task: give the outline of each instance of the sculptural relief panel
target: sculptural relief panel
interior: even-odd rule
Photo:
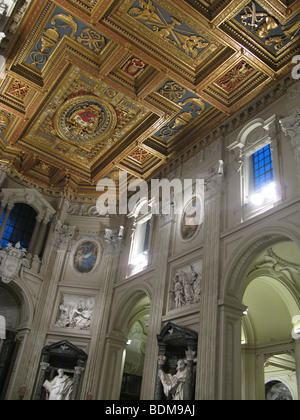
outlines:
[[[170,291],[169,310],[176,310],[193,306],[199,304],[201,300],[201,293],[202,271],[202,259],[198,259],[189,263],[183,264],[172,268],[171,272],[170,285]]]
[[[95,303],[95,296],[77,295],[67,293],[63,293],[60,299],[57,313],[54,325],[55,328],[74,329],[84,331],[90,330],[92,315]]]

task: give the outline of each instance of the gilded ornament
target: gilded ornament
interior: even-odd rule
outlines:
[[[90,28],[86,28],[81,32],[80,36],[77,37],[77,42],[87,47],[91,50],[98,54],[99,53],[101,52],[106,43],[106,39],[102,35],[95,31]]]
[[[73,38],[74,38],[75,33],[77,32],[78,26],[76,22],[72,16],[70,15],[66,15],[61,13],[56,15],[51,19],[51,24],[56,27],[61,27],[66,28],[70,27],[72,31],[71,32],[70,37]],[[57,25],[55,21],[60,20],[66,23],[68,25]]]
[[[197,111],[198,115],[205,110],[205,105],[202,99],[198,97],[193,97],[195,98],[187,98],[182,104],[180,101],[179,105],[183,107],[189,103],[191,103],[192,108],[195,110],[195,106],[199,107],[200,109],[201,110]]]
[[[152,0],[148,0],[148,4],[145,0],[139,0],[139,8],[135,7],[129,10],[129,14],[136,19],[143,22],[147,26],[151,28],[153,32],[157,33],[162,39],[167,40],[181,49],[188,55],[193,58],[198,57],[202,50],[210,45],[210,43],[202,37],[193,31],[188,29],[177,19],[174,16],[168,15],[168,13],[154,4]]]
[[[264,18],[268,16],[268,14],[264,12],[257,12],[256,6],[255,2],[251,2],[251,6],[246,6],[244,10],[244,14],[241,17],[244,26],[250,26],[252,30],[253,29],[257,28],[259,23],[263,22]],[[250,21],[247,20],[250,19]]]
[[[265,41],[266,45],[271,46],[274,44],[274,48],[279,51],[288,41],[292,41],[299,35],[300,25],[300,18],[299,20],[300,15],[298,15],[297,20],[296,22],[290,23],[282,27],[283,31],[283,35],[272,36]]]
[[[115,129],[117,121],[116,113],[113,107],[108,102],[93,95],[83,95],[74,97],[66,101],[59,109],[54,117],[54,126],[57,134],[65,140],[76,144],[81,143],[86,143],[100,141],[102,142],[111,136]]]
[[[300,25],[299,18],[299,14],[296,19],[294,19],[285,25],[281,25],[275,18],[265,11],[258,12],[256,3],[253,0],[252,4],[245,7],[244,12],[240,17],[242,23],[245,27],[249,26],[251,30],[258,37],[263,40],[266,45],[272,47],[277,51],[284,47],[289,42],[293,41],[299,34]]]
[[[256,32],[257,35],[261,38],[265,38],[269,35],[272,30],[278,28],[279,25],[277,23],[273,17],[269,16],[267,16],[266,20],[259,28]]]
[[[41,70],[42,68],[47,62],[54,48],[63,36],[67,36],[76,41],[80,44],[97,54],[99,54],[105,46],[107,42],[106,38],[94,30],[88,27],[82,28],[82,23],[71,16],[63,13],[55,13],[43,32],[29,56],[32,64]],[[47,26],[52,25],[52,28]],[[56,11],[60,10],[58,7]]]
[[[183,113],[179,115],[179,116],[175,118],[175,120],[174,124],[172,128],[174,130],[183,126],[187,124],[191,121],[193,117],[192,116],[192,112],[183,112]]]
[[[216,83],[217,85],[229,92],[237,86],[251,74],[254,70],[249,64],[244,61],[239,62],[236,66],[223,76]]]
[[[4,111],[0,111],[0,128],[2,128],[8,125],[9,121],[10,121],[8,116]]]
[[[159,93],[163,96],[174,102],[178,102],[181,99],[186,95],[186,89],[185,89],[181,86],[175,82],[171,81],[168,81],[160,91]]]

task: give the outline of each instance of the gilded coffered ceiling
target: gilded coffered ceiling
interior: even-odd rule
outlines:
[[[49,1],[34,0],[17,2],[18,7],[7,23],[4,31],[7,36],[0,45],[0,53],[6,57],[6,75],[0,82],[0,164],[16,181],[38,186],[45,193],[68,196],[73,201],[96,198],[96,182],[106,176],[118,181],[119,170],[126,170],[131,178],[148,178],[192,146],[199,132],[207,133],[290,73],[292,56],[299,54],[299,21],[300,5],[298,1],[280,0],[269,1],[159,0],[67,0]]]

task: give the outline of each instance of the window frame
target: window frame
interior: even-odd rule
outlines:
[[[245,206],[251,205],[251,195],[255,194],[255,190],[254,171],[252,158],[256,152],[269,145],[271,150],[273,166],[274,181],[275,183],[274,159],[271,142],[269,138],[265,138],[254,145],[252,145],[244,151],[244,172],[243,176],[244,178],[244,182],[243,189],[244,191],[242,199],[242,205]]]
[[[132,213],[128,217],[133,220],[133,226],[131,239],[131,243],[128,261],[128,273],[127,277],[137,274],[143,271],[150,265],[151,261],[151,254],[152,232],[152,213],[150,208],[148,214],[141,211],[145,205],[151,206],[147,200],[142,200],[136,207]],[[144,245],[145,239],[147,232],[147,226],[144,232],[142,230],[142,226],[146,223],[150,224],[149,228],[148,249],[141,253],[137,254],[137,250],[139,249],[139,245],[143,242],[142,248]],[[143,256],[141,255],[145,255],[145,261],[138,262],[138,257]]]
[[[15,202],[11,211],[8,219],[5,226],[2,238],[0,240],[2,248],[6,248],[7,244],[11,243],[15,246],[19,241],[23,249],[28,249],[33,233],[37,218],[38,214],[35,208],[30,205],[26,203],[20,202]],[[28,207],[28,212],[31,208],[32,217],[30,218],[26,216],[26,221],[31,221],[32,226],[29,232],[28,228],[28,223],[23,223],[21,224],[27,227],[24,229],[19,229],[18,225],[21,219],[24,222],[24,217],[22,214],[22,208],[25,208],[25,206]],[[1,227],[4,219],[7,208],[6,207],[1,218],[2,222],[0,226]],[[16,217],[12,217],[15,211],[18,211]],[[23,242],[26,235],[26,243]],[[16,209],[20,206],[20,209]],[[13,224],[11,222],[13,219]],[[10,233],[7,235],[5,234]]]
[[[253,120],[242,129],[233,143],[228,146],[228,150],[239,155],[236,159],[239,163],[237,171],[240,175],[240,189],[241,213],[241,222],[245,221],[270,209],[282,202],[283,198],[283,184],[280,141],[279,122],[278,117],[276,114],[265,121],[260,118]],[[276,190],[276,195],[274,199],[266,200],[260,204],[254,204],[251,199],[255,193],[254,180],[254,171],[252,157],[255,153],[269,144],[272,155],[274,183]]]

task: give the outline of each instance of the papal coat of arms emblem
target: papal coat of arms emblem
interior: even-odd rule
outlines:
[[[1,279],[3,283],[9,283],[13,280],[19,277],[20,271],[23,266],[30,268],[29,261],[25,258],[26,254],[26,249],[22,249],[19,242],[14,246],[9,243],[5,249],[0,251],[0,273]]]
[[[70,132],[72,131],[76,134],[80,135],[84,135],[85,133],[92,134],[96,131],[98,125],[102,122],[105,117],[105,113],[103,109],[101,109],[98,105],[86,103],[84,106],[80,105],[74,109],[71,114],[67,119],[67,123],[66,125]]]
[[[57,132],[63,139],[77,144],[82,143],[101,141],[105,140],[111,136],[116,126],[117,120],[116,112],[111,104],[93,95],[84,95],[71,98],[62,105],[54,117],[54,125]]]

